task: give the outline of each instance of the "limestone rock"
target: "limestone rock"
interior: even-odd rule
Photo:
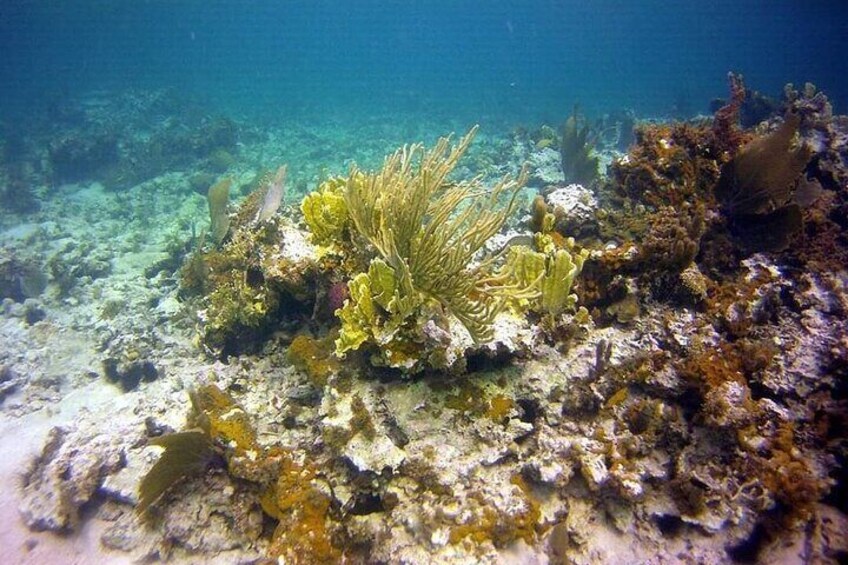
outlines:
[[[34,461],[24,477],[23,493],[20,511],[25,523],[33,530],[72,531],[79,525],[79,509],[91,499],[107,475],[117,472],[123,465],[122,451],[114,438],[106,435],[83,437],[66,428],[54,427],[50,432],[42,452]]]

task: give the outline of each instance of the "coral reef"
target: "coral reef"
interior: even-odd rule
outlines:
[[[352,170],[343,194],[352,226],[377,252],[365,272],[354,275],[349,284],[349,297],[338,311],[342,329],[336,343],[338,355],[370,345],[380,364],[415,372],[430,365],[444,370],[463,358],[465,348],[494,339],[496,320],[510,302],[515,307],[537,299],[538,308],[555,316],[575,303],[569,292],[575,275],[580,271],[585,256],[564,248],[532,252],[526,247],[511,247],[505,262],[498,267],[495,255],[475,260],[475,256],[500,229],[513,210],[517,193],[527,180],[524,171],[516,181],[505,177],[485,193],[478,180],[449,182],[447,178],[469,146],[476,132],[475,127],[451,149],[448,138],[442,138],[430,152],[419,146],[407,147],[388,158],[379,174],[367,174]]]
[[[358,142],[370,152],[366,166],[303,178],[298,161],[259,176],[218,154],[191,170],[117,193],[89,187],[58,194],[43,207],[63,220],[1,233],[0,277],[7,291],[0,317],[0,439],[9,445],[32,433],[36,453],[30,465],[3,464],[4,479],[25,470],[18,501],[29,559],[45,562],[52,531],[97,541],[113,560],[323,563],[350,562],[676,562],[685,557],[696,562],[839,562],[846,555],[845,384],[848,373],[848,280],[844,267],[848,251],[848,124],[813,87],[787,88],[782,108],[752,128],[737,122],[751,91],[733,74],[730,99],[711,120],[637,124],[634,144],[594,183],[563,186],[549,153],[559,141],[550,127],[483,138],[478,151],[470,147],[476,128],[458,140],[407,146],[378,161],[395,140],[363,125]],[[202,169],[227,165],[227,196],[203,194],[217,178],[191,180]],[[238,149],[266,163],[283,148],[259,136]],[[803,221],[785,237],[763,219],[789,207]],[[541,170],[529,194],[522,162],[533,154]],[[306,147],[324,156],[328,139],[317,134]],[[206,236],[192,228],[210,222]]]
[[[205,345],[223,356],[239,352],[245,347],[253,346],[287,314],[296,316],[312,304],[316,294],[310,287],[311,273],[316,263],[317,253],[304,234],[287,220],[275,216],[283,197],[286,168],[281,166],[275,175],[262,177],[235,213],[230,214],[227,206],[230,182],[227,178],[211,187],[208,195],[213,246],[196,250],[186,261],[181,270],[182,292],[203,301],[203,309],[200,315]]]

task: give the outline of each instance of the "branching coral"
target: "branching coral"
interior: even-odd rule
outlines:
[[[485,255],[482,250],[516,208],[517,195],[528,179],[525,168],[516,179],[505,175],[491,188],[484,187],[480,176],[458,181],[449,178],[478,131],[476,126],[452,146],[447,136],[427,151],[421,144],[406,146],[387,157],[381,170],[367,173],[354,166],[347,180],[329,179],[303,201],[302,210],[314,242],[331,250],[335,260],[331,268],[342,271],[348,280],[348,297],[336,313],[341,325],[335,351],[340,356],[366,345],[374,346],[373,362],[407,370],[420,370],[424,366],[453,367],[445,348],[461,348],[493,339],[495,318],[509,308],[520,316],[531,310],[544,314],[553,320],[576,303],[570,289],[589,252],[575,250],[574,242],[553,233],[536,237],[535,250],[515,244],[506,245],[503,252]],[[540,231],[551,232],[554,216],[549,214]],[[448,345],[457,339],[467,345]]]
[[[264,191],[266,205],[259,206],[259,191],[248,197],[233,217],[229,230],[215,239],[229,237],[221,249],[197,256],[184,271],[189,288],[207,294],[204,324],[206,344],[225,354],[240,350],[242,336],[252,339],[265,333],[280,315],[286,295],[303,302],[313,297],[300,291],[308,287],[302,269],[316,264],[325,276],[324,287],[328,290],[347,283],[348,294],[334,292],[343,302],[332,307],[341,323],[335,345],[339,357],[368,344],[375,363],[408,370],[430,367],[455,367],[468,347],[493,340],[495,319],[509,307],[520,316],[531,310],[556,318],[576,302],[570,290],[588,252],[578,252],[559,234],[549,233],[537,242],[537,252],[510,242],[501,253],[485,253],[483,249],[517,207],[517,195],[528,179],[524,168],[516,179],[507,174],[491,187],[484,187],[481,175],[460,181],[449,178],[478,131],[476,126],[455,144],[445,136],[430,150],[419,144],[406,146],[387,157],[381,170],[367,173],[354,166],[347,178],[328,179],[302,201],[301,210],[317,249],[302,241],[308,261],[299,262],[297,234],[280,222],[262,222],[266,211],[278,207],[286,168],[280,168]],[[541,229],[550,233],[554,217],[550,214]]]
[[[711,129],[712,135],[712,140],[711,144],[716,150],[718,157],[733,156],[744,140],[744,135],[738,126],[740,110],[745,100],[746,92],[742,75],[729,72],[728,77],[730,88],[730,97],[726,104],[716,111]]]
[[[514,211],[517,192],[526,182],[526,171],[515,180],[506,175],[490,190],[485,190],[479,177],[457,182],[448,181],[448,177],[466,151],[477,131],[476,126],[452,148],[449,138],[442,138],[429,152],[420,144],[405,147],[391,155],[378,173],[365,173],[354,167],[347,181],[344,198],[350,218],[357,231],[374,249],[378,257],[372,260],[368,272],[357,275],[350,283],[350,298],[339,312],[343,327],[337,345],[339,354],[354,349],[369,339],[384,345],[424,305],[438,305],[461,322],[475,341],[490,338],[492,321],[503,306],[505,295],[514,290],[491,284],[495,258],[489,257],[473,265],[474,257]]]
[[[421,144],[405,147],[388,158],[381,171],[375,174],[360,174],[355,167],[349,178],[345,198],[353,222],[359,232],[371,243],[388,266],[394,271],[401,300],[412,296],[417,292],[440,303],[461,321],[476,340],[485,339],[498,306],[491,292],[480,282],[481,274],[492,266],[491,259],[470,268],[471,259],[500,228],[514,209],[517,192],[526,183],[526,171],[516,181],[506,176],[489,191],[484,190],[479,177],[466,181],[448,183],[447,178],[467,149],[477,131],[476,126],[451,149],[449,138],[442,138],[432,150],[426,152]],[[505,194],[506,204],[499,202]]]

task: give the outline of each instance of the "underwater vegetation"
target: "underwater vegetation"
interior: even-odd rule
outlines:
[[[209,207],[210,223],[210,236],[214,245],[220,245],[223,241],[229,231],[230,225],[230,220],[228,212],[229,196],[230,188],[232,183],[231,179],[226,178],[210,186],[207,197]]]
[[[757,249],[780,250],[787,246],[792,235],[801,229],[802,217],[800,206],[791,201],[800,175],[811,158],[812,150],[804,145],[792,147],[801,119],[797,114],[789,114],[778,129],[745,145],[734,157],[723,166],[715,194],[723,205],[725,212],[731,219],[738,232],[742,232],[748,246]]]

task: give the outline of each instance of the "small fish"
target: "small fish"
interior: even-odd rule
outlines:
[[[510,247],[517,246],[524,246],[529,247],[532,249],[534,245],[534,237],[531,235],[520,234],[518,235],[514,235],[503,244],[499,252],[503,252]]]
[[[276,213],[280,206],[284,195],[284,187],[287,170],[287,166],[283,165],[278,169],[273,180],[268,185],[263,203],[256,216],[255,223],[260,223],[270,218]]]

